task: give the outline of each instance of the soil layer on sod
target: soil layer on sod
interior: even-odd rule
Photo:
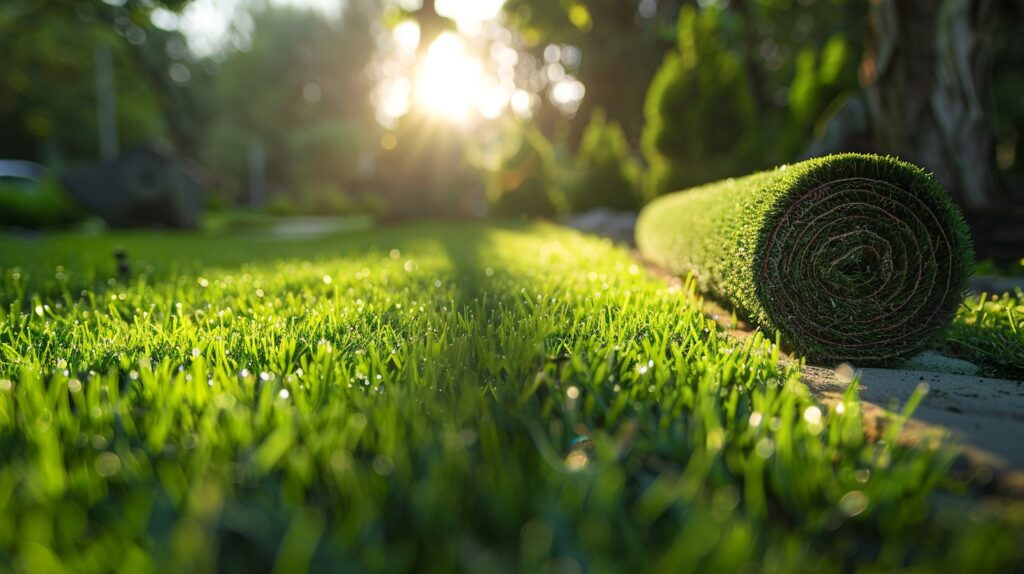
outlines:
[[[735,306],[740,313],[769,332],[781,332],[789,343],[811,359],[822,361],[852,360],[860,364],[886,364],[912,355],[927,346],[949,323],[963,297],[974,258],[963,217],[942,188],[922,169],[893,158],[855,154],[841,154],[811,160],[736,179],[731,179],[664,196],[652,202],[641,213],[637,228],[637,243],[645,257],[679,275],[694,274],[701,289]]]

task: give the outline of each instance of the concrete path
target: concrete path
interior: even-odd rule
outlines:
[[[802,370],[802,379],[817,399],[828,406],[839,401],[855,377],[860,379],[859,391],[865,430],[872,440],[881,437],[898,412],[918,387],[924,385],[927,392],[898,438],[904,444],[924,444],[935,447],[942,445],[953,446],[962,456],[967,469],[973,469],[970,477],[997,492],[1019,496],[1024,493],[1024,382],[937,372],[874,368],[855,369],[846,365],[837,369],[808,366]]]

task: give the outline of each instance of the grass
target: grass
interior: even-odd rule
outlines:
[[[958,208],[924,170],[894,158],[859,154],[839,154],[805,161],[744,177],[720,181],[656,199],[644,208],[637,224],[637,243],[646,258],[683,276],[693,272],[703,289],[736,307],[742,315],[772,333],[781,331],[786,341],[806,355],[822,362],[852,361],[861,364],[892,364],[926,349],[949,324],[966,289],[974,258],[967,229]]]
[[[977,363],[986,374],[1024,380],[1024,291],[1018,289],[1012,294],[993,295],[983,294],[967,298],[958,312],[954,322],[943,338],[941,348],[949,353],[961,356]]]
[[[920,569],[1006,572],[1022,560],[1024,512],[1019,505],[980,503],[948,476],[951,454],[896,445],[897,424],[882,442],[869,443],[862,432],[855,384],[834,410],[817,405],[799,381],[798,365],[779,365],[776,346],[756,335],[739,344],[717,331],[690,292],[649,278],[621,248],[550,226],[480,226],[448,224],[287,241],[252,235],[135,234],[0,240],[0,568],[17,572],[397,570],[440,571],[814,571]],[[111,252],[122,246],[130,266],[120,275]]]

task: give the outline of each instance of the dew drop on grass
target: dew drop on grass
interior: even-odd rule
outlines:
[[[839,381],[846,384],[852,383],[856,375],[856,372],[852,365],[848,363],[842,363],[835,369],[836,376]]]
[[[220,409],[229,409],[235,406],[236,400],[231,394],[225,393],[220,393],[215,396],[213,401],[215,406]]]
[[[857,516],[866,510],[870,499],[861,491],[855,490],[845,494],[839,501],[839,508],[846,516],[851,517]]]
[[[803,412],[803,417],[809,424],[814,425],[820,425],[822,418],[822,413],[820,409],[816,406],[810,406]]]
[[[755,451],[756,455],[763,459],[768,459],[774,454],[775,450],[774,441],[767,437],[763,437],[755,444]]]
[[[709,452],[718,452],[723,448],[725,441],[725,433],[721,428],[717,428],[708,432],[706,439],[706,446]]]
[[[116,475],[119,471],[121,466],[121,462],[118,456],[111,452],[103,452],[97,456],[94,465],[97,474],[104,478],[108,478]]]
[[[332,467],[339,471],[344,471],[351,465],[351,456],[344,449],[336,449],[330,456],[329,461]]]
[[[573,471],[584,471],[589,464],[589,455],[584,449],[578,449],[570,452],[565,459],[565,465],[568,470]]]

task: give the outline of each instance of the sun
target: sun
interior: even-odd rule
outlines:
[[[445,31],[428,48],[424,57],[417,67],[414,88],[414,100],[417,106],[430,113],[458,122],[464,122],[474,113],[481,95],[484,91],[484,74],[481,60],[468,52],[464,43],[458,35]]]
[[[378,85],[372,96],[379,121],[383,127],[394,128],[398,119],[412,111],[468,129],[484,121],[496,120],[511,109],[521,115],[523,108],[523,98],[510,78],[503,78],[501,63],[481,56],[464,34],[456,30],[445,30],[420,53],[419,46],[421,39],[418,25],[413,21],[406,21],[395,27],[391,33],[395,54],[390,63],[376,67],[385,74],[378,77]]]

